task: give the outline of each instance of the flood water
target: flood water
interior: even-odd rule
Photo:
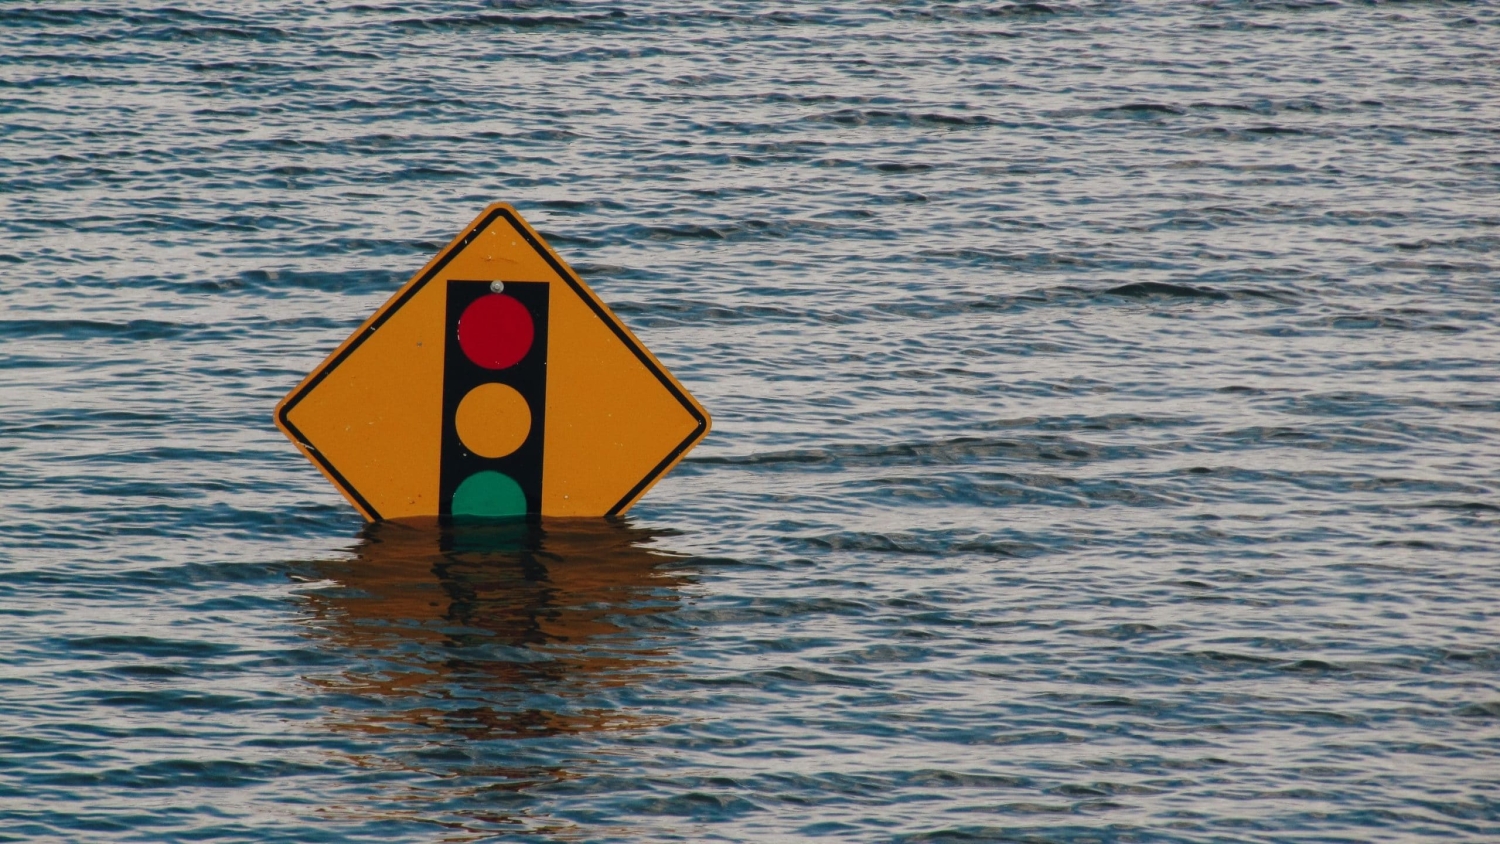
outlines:
[[[0,4],[0,841],[1381,842],[1500,840],[1500,104],[1500,7],[1475,3],[984,3],[162,2]],[[274,403],[491,201],[514,204],[715,416],[711,435],[622,520],[442,530],[365,523],[272,425]]]

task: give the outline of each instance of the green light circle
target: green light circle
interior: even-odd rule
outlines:
[[[451,504],[451,514],[456,517],[499,518],[523,516],[527,514],[527,503],[524,493],[516,482],[507,475],[493,471],[481,471],[465,479],[454,492]]]

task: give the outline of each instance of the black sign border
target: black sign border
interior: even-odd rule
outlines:
[[[498,218],[504,218],[593,311],[696,421],[696,428],[604,514],[616,517],[637,498],[689,448],[706,434],[708,423],[706,416],[690,401],[679,387],[628,333],[621,322],[586,289],[581,279],[557,259],[521,219],[510,208],[500,207],[485,215],[425,273],[380,311],[363,332],[324,365],[280,407],[277,417],[282,426],[309,455],[376,521],[385,520],[376,510],[289,419],[290,412],[373,333],[433,279]]]

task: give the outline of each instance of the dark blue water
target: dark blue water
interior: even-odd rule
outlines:
[[[1380,842],[1500,840],[1500,104],[1500,9],[1471,3],[827,3],[0,3],[0,841],[391,841]],[[622,521],[443,534],[363,522],[271,425],[273,404],[485,205],[512,201],[715,415],[714,433]]]

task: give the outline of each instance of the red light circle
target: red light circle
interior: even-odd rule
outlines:
[[[466,356],[475,364],[488,369],[503,369],[513,365],[526,356],[534,341],[534,325],[531,315],[524,305],[509,295],[494,293],[481,296],[465,309],[458,322],[458,341]]]

